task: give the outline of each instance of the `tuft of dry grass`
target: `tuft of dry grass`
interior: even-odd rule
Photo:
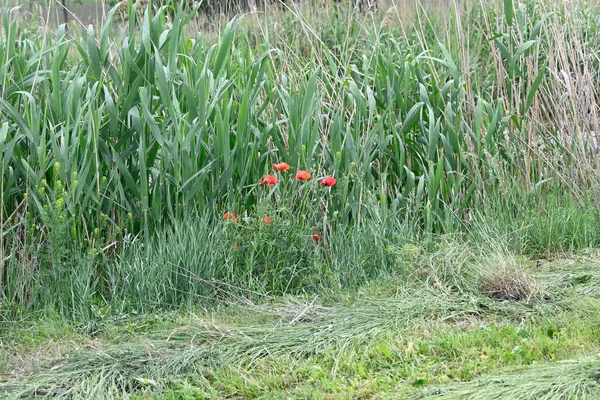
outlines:
[[[497,300],[503,300],[522,301],[529,302],[542,294],[543,290],[541,285],[527,268],[528,267],[519,264],[514,257],[504,254],[495,254],[486,259],[480,267],[477,281],[481,292],[492,299]]]

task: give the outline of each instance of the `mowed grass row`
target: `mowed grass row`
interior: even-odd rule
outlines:
[[[327,7],[319,18],[293,7],[272,16],[233,18],[215,41],[194,32],[194,15],[168,6],[138,14],[129,6],[129,21],[116,23],[112,11],[103,27],[90,27],[81,34],[62,26],[55,31],[23,22],[8,7],[3,11],[0,50],[1,255],[0,282],[4,299],[12,313],[56,303],[59,312],[90,314],[92,305],[104,306],[110,298],[119,304],[172,305],[213,296],[213,285],[199,284],[198,277],[261,292],[284,293],[357,284],[402,268],[405,245],[431,234],[470,233],[477,241],[499,236],[509,245],[536,255],[598,246],[599,213],[593,201],[597,157],[589,134],[597,120],[597,15],[594,6],[504,2],[497,5],[467,2],[449,13],[418,8],[408,24],[402,11],[394,8],[373,19],[354,15],[351,7]],[[294,176],[299,169],[309,172],[313,179],[299,183]],[[279,182],[273,186],[259,184],[265,174],[273,174]],[[336,177],[336,185],[327,189],[318,183],[325,176]],[[293,168],[275,173],[272,163],[286,162]],[[239,222],[220,221],[225,212],[235,213]],[[264,225],[266,215],[274,222]]]
[[[538,291],[530,301],[496,300],[475,291],[464,293],[452,292],[442,285],[427,285],[384,280],[341,294],[318,297],[306,295],[267,299],[260,304],[248,302],[207,312],[184,313],[180,311],[150,315],[97,316],[96,320],[79,325],[55,318],[43,319],[34,328],[25,322],[7,328],[4,338],[8,348],[0,354],[4,377],[0,379],[0,393],[7,398],[21,398],[36,395],[53,398],[86,399],[134,398],[145,399],[296,398],[500,399],[596,399],[600,393],[599,368],[600,331],[598,321],[600,310],[598,262],[591,259],[520,267],[537,283]],[[495,258],[495,263],[508,263],[507,259]]]

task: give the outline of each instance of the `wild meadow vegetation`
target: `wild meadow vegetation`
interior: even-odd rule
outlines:
[[[379,5],[379,12],[363,14],[350,3],[309,0],[300,3],[262,4],[255,12],[210,17],[176,2],[153,6],[121,2],[95,25],[50,26],[6,4],[2,12],[0,60],[0,394],[5,397],[90,399],[317,398],[600,399],[600,227],[599,184],[600,8],[595,1],[408,1]]]

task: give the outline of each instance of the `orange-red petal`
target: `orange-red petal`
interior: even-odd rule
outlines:
[[[232,220],[237,223],[238,221],[237,217],[235,213],[226,212],[223,217],[224,220]]]
[[[272,186],[276,184],[277,184],[277,179],[275,176],[271,175],[264,175],[263,179],[260,180],[260,184],[264,185],[267,184]]]
[[[299,181],[305,181],[310,179],[311,177],[310,173],[307,173],[309,172],[303,170],[299,170],[296,175],[296,179]]]
[[[336,184],[336,180],[335,178],[330,176],[331,177],[327,177],[321,180],[321,185],[325,187],[331,187],[335,185]]]
[[[273,164],[274,169],[278,171],[286,171],[290,169],[291,168],[290,165],[284,162],[280,162],[282,163]]]

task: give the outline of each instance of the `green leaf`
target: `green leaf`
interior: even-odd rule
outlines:
[[[232,43],[235,30],[239,23],[239,18],[234,18],[228,22],[224,30],[223,36],[221,38],[219,45],[218,51],[214,65],[214,75],[219,76],[224,65],[225,61],[230,49]]]
[[[537,76],[532,85],[529,91],[524,109],[523,110],[523,115],[527,112],[532,105],[535,97],[535,95],[545,76],[547,71],[547,62],[541,66]]]
[[[402,132],[405,134],[410,130],[416,121],[419,114],[424,104],[423,102],[419,102],[414,105],[411,108],[408,112],[402,124]]]
[[[517,71],[517,63],[522,55],[537,42],[535,40],[531,40],[526,42],[517,49],[514,54],[511,58],[509,64],[508,71],[510,76],[515,76]]]
[[[512,0],[504,0],[504,14],[506,23],[510,26],[514,25],[513,24],[514,13],[514,9]]]
[[[531,32],[529,39],[534,40],[539,36],[542,27],[545,21],[552,16],[556,14],[555,12],[548,12],[543,15],[540,20],[536,23]]]

